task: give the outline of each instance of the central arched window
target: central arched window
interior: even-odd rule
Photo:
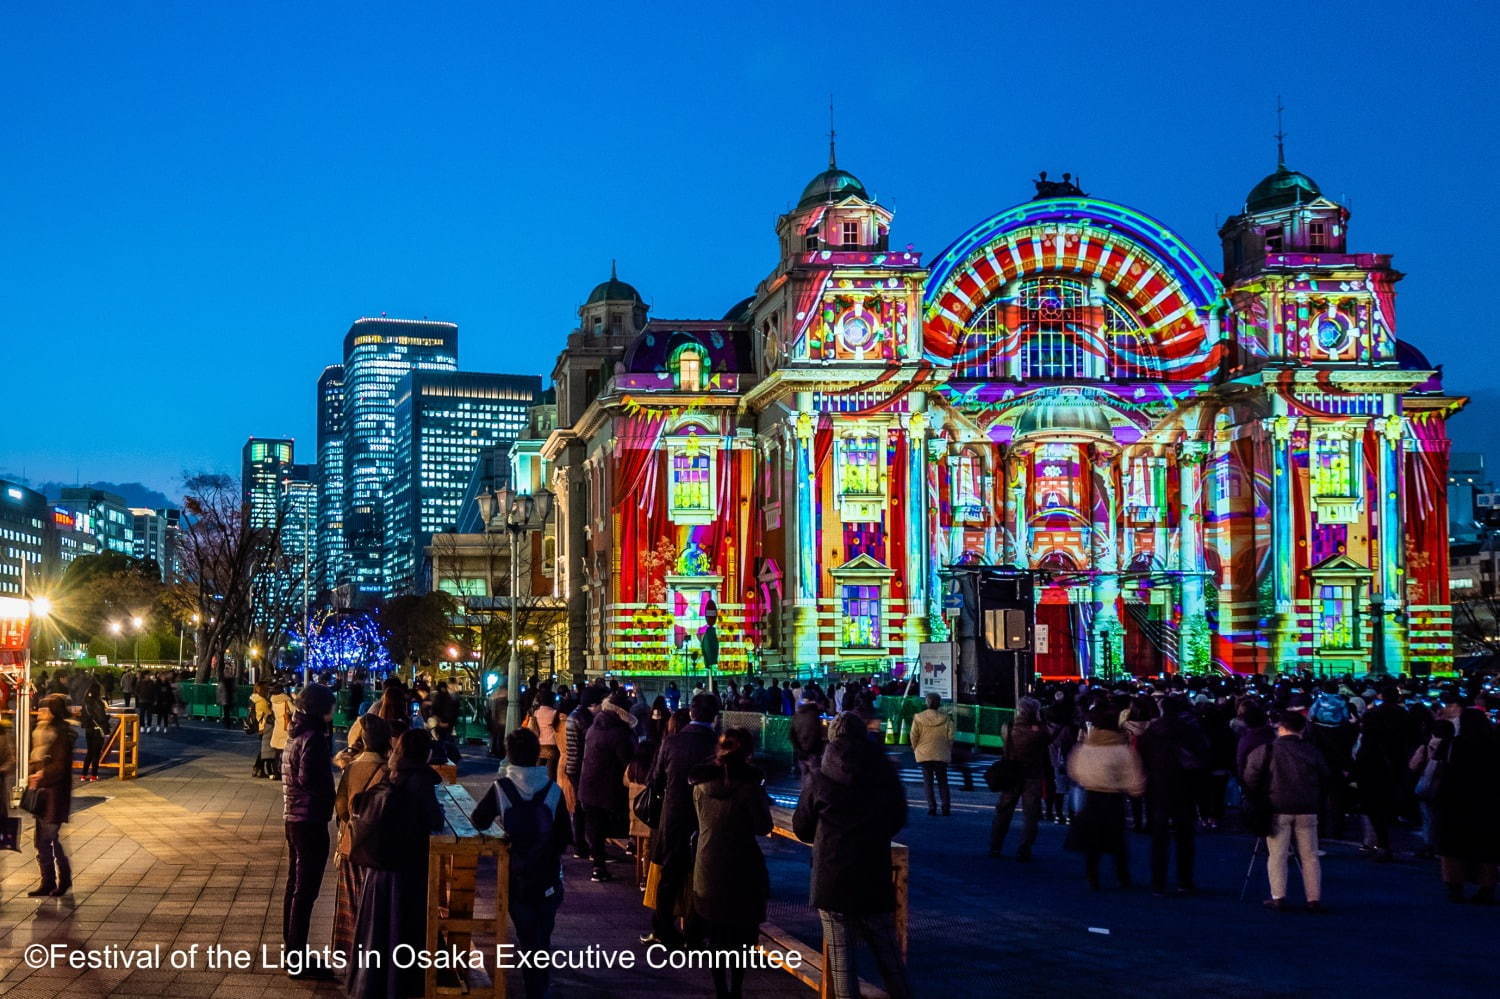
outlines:
[[[1146,336],[1128,309],[1110,297],[1094,294],[1086,281],[1055,275],[1044,275],[1015,282],[981,309],[961,344],[954,363],[960,378],[1017,377],[1028,380],[1072,380],[1105,377],[1128,378],[1149,376],[1152,365],[1146,353]]]
[[[698,346],[689,344],[679,348],[668,362],[678,390],[686,392],[704,391],[705,385],[706,366],[704,352]]]

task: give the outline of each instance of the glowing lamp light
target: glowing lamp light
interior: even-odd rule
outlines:
[[[110,621],[108,627],[110,632],[115,635],[119,635],[122,631],[123,627],[121,623],[117,621]]]
[[[131,624],[133,629],[138,631],[142,629],[144,625],[144,620],[138,616],[134,616],[131,620]]]
[[[457,659],[460,651],[454,646],[449,646],[447,651],[450,659]]]
[[[53,609],[53,603],[48,597],[40,596],[32,599],[30,603],[31,615],[38,618],[49,618]]]

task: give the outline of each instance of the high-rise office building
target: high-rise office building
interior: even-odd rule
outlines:
[[[281,484],[294,460],[294,440],[251,437],[244,446],[242,454],[242,499],[252,528],[271,528],[277,526],[281,500]]]
[[[356,319],[346,334],[344,345],[344,487],[343,526],[346,545],[340,602],[351,606],[384,594],[383,570],[385,505],[395,463],[395,414],[397,391],[402,378],[415,371],[456,371],[458,325],[449,322],[381,318]]]
[[[61,490],[61,497],[55,505],[75,517],[75,528],[98,537],[101,548],[135,557],[134,517],[122,496],[89,487],[68,487]]]
[[[341,582],[345,547],[343,516],[345,481],[344,446],[344,366],[338,364],[327,366],[317,382],[317,534],[315,555],[317,584],[320,589],[331,590]]]
[[[281,484],[282,519],[281,548],[289,563],[299,568],[305,558],[310,567],[316,553],[317,523],[317,467],[312,464],[293,464],[288,467]]]
[[[51,516],[45,496],[16,482],[0,480],[0,595],[20,597],[41,572],[46,545],[47,523]]]
[[[484,373],[415,371],[401,382],[395,409],[394,462],[386,511],[384,574],[387,595],[426,590],[421,576],[425,549],[433,533],[453,531],[477,461],[487,450],[508,446],[525,432],[528,411],[541,391],[540,377]]]
[[[133,523],[133,555],[137,558],[154,562],[159,566],[163,582],[173,582],[176,574],[176,550],[180,511],[172,508],[131,508]]]

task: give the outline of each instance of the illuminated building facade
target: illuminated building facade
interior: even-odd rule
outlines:
[[[25,595],[22,582],[33,583],[42,572],[47,550],[48,525],[53,515],[44,495],[19,483],[0,479],[0,596],[19,597]]]
[[[1348,212],[1282,163],[1222,227],[1222,275],[1158,220],[1042,175],[1033,199],[981,221],[930,262],[890,244],[891,213],[832,161],[776,225],[781,258],[753,295],[718,321],[641,320],[638,333],[614,339],[586,304],[556,370],[560,424],[543,447],[559,499],[559,592],[570,596],[569,670],[701,675],[701,634],[716,610],[720,671],[885,671],[914,660],[921,642],[946,638],[944,568],[957,564],[1015,566],[1037,574],[1037,670],[1048,675],[1311,668],[1330,672],[1445,668],[1453,658],[1446,563],[1446,420],[1465,400],[1445,394],[1434,365],[1397,335],[1391,257],[1348,249]],[[625,305],[641,298],[625,285],[608,293]]]
[[[134,557],[134,518],[124,499],[116,494],[84,486],[63,488],[55,505],[73,515],[79,528],[97,538],[101,550],[110,550]]]
[[[395,410],[399,384],[412,371],[454,371],[457,367],[457,325],[452,323],[379,317],[356,319],[345,336],[343,400],[344,450],[343,528],[345,545],[339,582],[341,604],[356,605],[381,596],[384,592],[385,506],[395,467]]]
[[[344,368],[340,365],[328,365],[318,379],[316,404],[317,434],[317,532],[315,553],[317,585],[322,590],[332,590],[340,581],[344,552],[343,515],[345,480],[344,457],[345,436],[343,415],[344,399]]]
[[[242,503],[251,527],[257,529],[275,528],[281,521],[282,485],[293,465],[295,446],[293,440],[250,437],[242,449],[241,483]]]
[[[163,582],[174,582],[176,578],[177,550],[180,516],[180,511],[172,508],[131,508],[133,523],[133,553],[135,558],[151,561],[159,566]]]
[[[460,518],[462,502],[478,462],[484,451],[514,442],[527,427],[527,414],[541,390],[540,377],[486,373],[414,371],[400,383],[395,409],[393,469],[386,510],[384,586],[387,596],[426,590],[422,570],[425,550],[433,534],[453,530]]]

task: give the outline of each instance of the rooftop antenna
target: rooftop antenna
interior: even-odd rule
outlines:
[[[617,275],[616,260],[612,257],[611,264],[611,280],[613,281],[617,280]]]
[[[1278,169],[1285,168],[1284,145],[1285,133],[1283,127],[1283,114],[1285,109],[1280,95],[1278,95],[1276,109],[1278,130],[1275,136],[1277,143],[1277,153]]]
[[[834,126],[834,109],[833,96],[830,92],[829,99],[829,169],[836,169],[836,150],[835,146],[836,136],[836,132]]]

